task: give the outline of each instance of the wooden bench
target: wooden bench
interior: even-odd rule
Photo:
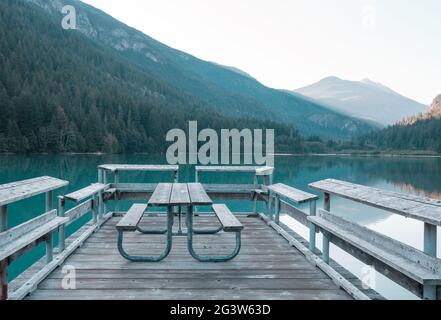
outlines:
[[[348,221],[325,210],[319,210],[318,216],[308,218],[324,235],[325,241],[331,241],[346,250],[352,247],[351,254],[354,249],[363,255],[367,255],[371,260],[374,266],[384,269],[388,269],[387,274],[395,271],[397,275],[402,275],[415,282],[423,286],[422,297],[426,299],[436,299],[436,287],[441,285],[441,259],[430,256],[410,246],[362,226]],[[322,259],[329,262],[329,250],[322,253],[328,255]]]
[[[123,217],[118,223],[115,228],[120,231],[135,231],[138,229],[138,225],[142,218],[147,208],[147,204],[134,204]]]
[[[104,191],[110,186],[105,184],[100,183],[96,183],[91,185],[71,193],[64,196],[64,198],[68,199],[75,202],[79,202],[87,198],[95,195]]]
[[[224,233],[225,232],[237,232],[243,230],[243,226],[240,222],[231,212],[225,204],[213,204],[212,206],[213,210],[219,221],[222,225]]]
[[[319,197],[315,195],[289,186],[281,183],[269,186],[268,189],[270,192],[270,218],[273,218],[271,207],[273,196],[275,199],[275,213],[274,220],[277,225],[280,221],[280,213],[283,211],[297,220],[310,229],[309,246],[311,251],[314,251],[316,247],[316,231],[314,226],[307,219],[307,215],[302,211],[280,199],[284,199],[299,204],[310,203],[310,216],[316,216],[316,202]]]
[[[0,282],[2,290],[1,295],[2,299],[6,299],[8,295],[8,289],[7,268],[12,262],[36,246],[42,241],[46,241],[46,260],[49,264],[53,258],[53,253],[52,234],[56,229],[67,222],[69,218],[58,217],[56,209],[42,215],[13,228],[0,233],[0,262],[2,271],[2,275]]]
[[[310,188],[318,190],[323,192],[325,202],[324,209],[330,212],[330,195],[333,194],[351,200],[370,206],[424,222],[424,252],[432,256],[436,256],[437,250],[437,226],[441,226],[441,203],[437,200],[406,194],[369,187],[333,179],[328,179],[310,184]]]

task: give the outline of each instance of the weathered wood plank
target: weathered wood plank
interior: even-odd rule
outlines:
[[[93,206],[93,201],[94,200],[90,199],[86,201],[69,210],[65,212],[64,216],[69,218],[68,226],[70,224],[79,218],[83,216],[91,211]]]
[[[241,231],[244,227],[240,222],[231,212],[225,204],[213,204],[212,208],[213,208],[214,212],[218,218],[222,225],[225,232],[234,232]]]
[[[179,170],[179,166],[177,165],[135,165],[113,164],[107,164],[105,165],[100,165],[98,168],[113,172],[118,171],[138,171],[159,172],[175,172]]]
[[[76,269],[77,290],[59,290],[64,275],[61,268],[56,270],[44,281],[28,299],[128,299],[200,299],[350,299],[348,295],[333,283],[331,279],[305,259],[301,253],[292,247],[274,231],[266,227],[264,223],[257,218],[244,216],[237,219],[245,226],[242,250],[238,257],[230,262],[218,263],[201,263],[191,258],[186,247],[186,237],[174,237],[172,251],[166,259],[158,263],[134,263],[124,260],[117,252],[115,227],[120,219],[116,218],[110,220],[96,233],[92,236],[64,263]],[[211,253],[230,252],[233,234],[222,232],[216,235],[198,235],[195,239],[195,247],[201,252]],[[136,233],[128,233],[126,248],[143,254],[160,252],[165,244],[164,236],[147,236]],[[140,223],[153,227],[165,227],[166,217],[162,216],[144,216]],[[217,226],[218,222],[215,215],[195,217],[195,221],[200,228]]]
[[[48,216],[54,217],[49,221],[48,221],[43,224],[34,224],[35,220],[31,220],[29,225],[35,226],[24,233],[22,232],[28,228],[26,227],[20,226],[15,229],[10,230],[5,232],[5,237],[11,237],[12,240],[9,241],[5,244],[0,247],[0,261],[16,253],[27,246],[60,226],[68,221],[68,218],[56,217],[56,210],[55,210],[48,213]],[[13,232],[18,231],[19,236],[15,236]]]
[[[342,218],[320,209],[318,216],[307,218],[320,228],[343,240],[362,251],[416,281],[422,284],[441,284],[441,260],[430,256],[412,247],[386,236],[372,230],[347,221]]]
[[[328,179],[310,184],[310,188],[335,195],[364,204],[388,211],[410,218],[418,220],[434,225],[441,226],[441,206],[430,203],[422,198],[419,202],[416,197],[373,188],[332,179]]]
[[[254,290],[226,290],[222,289],[212,290],[171,289],[163,288],[159,290],[146,289],[128,290],[39,290],[29,297],[30,300],[38,300],[42,299],[55,300],[110,300],[114,299],[119,300],[349,300],[350,298],[343,290]]]
[[[251,166],[196,166],[195,170],[198,172],[224,172],[253,173],[257,175],[270,175],[273,173],[274,169],[273,167]]]
[[[43,225],[57,217],[56,210],[51,211],[36,217],[35,218],[13,228],[0,233],[0,248],[10,243],[27,234],[31,231]]]
[[[66,198],[75,202],[78,202],[83,200],[100,192],[105,190],[110,185],[107,185],[99,183],[96,183],[89,186],[76,191],[68,194],[64,196]]]
[[[172,189],[173,184],[169,183],[159,183],[149,200],[148,205],[151,206],[167,206],[170,204],[170,200]]]
[[[335,285],[327,279],[291,279],[288,281],[285,279],[218,279],[213,280],[205,278],[204,281],[196,281],[192,279],[133,279],[129,281],[126,279],[102,279],[98,277],[95,279],[91,278],[84,280],[76,280],[76,290],[88,289],[115,290],[121,290],[128,289],[132,290],[141,289],[160,289],[164,288],[171,289],[214,290],[218,289],[229,290],[317,290],[336,290]],[[53,290],[62,289],[62,282],[57,279],[48,279],[40,286],[40,290]]]
[[[300,204],[318,199],[319,197],[313,194],[309,193],[303,191],[286,185],[281,183],[277,184],[275,184],[268,187],[269,190],[274,193],[278,195],[294,202],[298,204]]]
[[[187,184],[183,183],[174,183],[172,189],[172,191],[170,197],[170,205],[176,206],[177,205],[190,205],[191,201],[189,193]]]
[[[131,207],[124,217],[120,220],[116,226],[117,231],[118,230],[125,231],[136,231],[137,229],[138,224],[147,208],[147,204],[135,204],[131,206]]]
[[[37,195],[63,187],[68,185],[68,181],[61,180],[56,178],[48,177],[43,177],[39,178],[31,179],[25,181],[7,184],[0,187],[0,206],[2,206]]]
[[[193,205],[211,205],[212,201],[201,184],[199,183],[189,183],[188,185],[187,183],[188,189],[188,190],[192,206]]]

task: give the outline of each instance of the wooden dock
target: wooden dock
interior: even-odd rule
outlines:
[[[134,263],[123,259],[116,248],[117,234],[115,226],[120,217],[110,218],[98,232],[94,234],[68,259],[56,270],[45,279],[28,299],[81,299],[210,299],[214,300],[235,299],[278,299],[301,300],[310,299],[331,300],[352,299],[347,293],[341,289],[323,272],[310,263],[301,252],[294,248],[274,230],[268,227],[259,217],[239,217],[245,228],[243,232],[243,244],[240,255],[230,262],[220,263],[202,263],[195,260],[189,255],[186,244],[186,237],[174,237],[172,253],[164,260],[158,263]],[[229,252],[234,244],[234,236],[227,233],[216,235],[198,235],[196,249],[202,254],[220,254]],[[127,249],[135,254],[158,253],[163,250],[166,236],[147,236],[138,233],[127,236]],[[73,267],[76,273],[76,290],[66,290],[62,288],[63,279],[66,275],[62,269],[69,270]],[[163,228],[167,222],[164,216],[144,217],[141,225],[151,228]],[[218,226],[215,217],[196,217],[195,225],[202,228]]]

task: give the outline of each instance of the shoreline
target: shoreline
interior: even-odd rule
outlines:
[[[399,157],[410,158],[441,158],[441,154],[437,154],[399,153],[390,152],[386,153],[359,153],[344,152],[340,153],[275,153],[274,156],[285,157],[345,157],[388,158],[395,158]],[[79,155],[102,156],[108,156],[115,155],[113,156],[136,155],[145,155],[152,154],[145,152],[128,154],[108,153],[101,152],[81,153],[76,153],[71,152],[67,153],[58,153],[54,154],[48,153],[30,153],[26,154],[14,153],[0,153],[0,157],[7,156],[39,156],[37,155],[46,156],[74,156]]]

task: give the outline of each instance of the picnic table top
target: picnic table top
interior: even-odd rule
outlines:
[[[429,224],[441,226],[441,201],[424,197],[396,192],[383,190],[333,179],[327,179],[318,182],[310,183],[310,188],[345,198],[407,217],[422,221]]]
[[[114,172],[119,171],[178,171],[180,166],[176,165],[134,165],[112,164],[104,164],[106,165],[101,165],[97,167],[99,168],[108,171]]]
[[[150,207],[151,206],[162,206],[205,205],[211,205],[212,201],[207,194],[203,186],[199,183],[159,183],[155,189],[148,203]]]
[[[70,182],[47,176],[45,176],[36,178],[19,181],[6,184],[0,185],[0,207],[20,200],[26,199],[46,192],[52,191],[65,186]]]

